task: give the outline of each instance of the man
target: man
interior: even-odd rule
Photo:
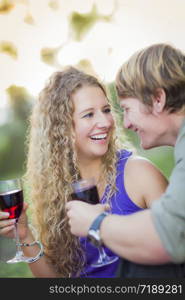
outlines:
[[[97,205],[93,206],[79,201],[69,202],[66,207],[68,211],[69,223],[71,227],[71,232],[78,236],[87,236],[94,242],[102,242],[120,256],[138,263],[153,264],[160,264],[170,262],[180,263],[185,261],[185,55],[179,50],[167,44],[158,44],[146,48],[136,53],[122,66],[117,75],[116,81],[116,85],[121,106],[123,109],[125,127],[134,131],[139,135],[142,147],[148,149],[158,146],[167,145],[174,146],[175,166],[170,179],[168,188],[158,201],[154,201],[152,207],[141,212],[126,216],[108,215],[104,213],[105,207],[101,205]]]

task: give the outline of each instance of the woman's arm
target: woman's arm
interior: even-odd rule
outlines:
[[[147,159],[139,157],[133,157],[135,156],[129,158],[127,162],[125,167],[124,182],[126,190],[131,200],[137,205],[142,208],[149,208],[154,200],[157,200],[165,191],[168,184],[168,181],[159,169],[149,161]]]
[[[52,268],[48,263],[45,256],[42,256],[40,259],[35,262],[31,263],[28,264],[33,275],[38,278],[55,278],[60,276],[56,274]],[[34,257],[39,253],[40,249],[38,245],[33,245],[35,246],[24,246],[23,245],[22,250],[25,256],[30,257]],[[32,232],[28,228],[27,234],[25,238],[21,240],[21,243],[25,243],[29,244],[33,242],[34,242],[35,238],[33,237]]]

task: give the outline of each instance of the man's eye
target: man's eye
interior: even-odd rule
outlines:
[[[121,111],[124,113],[129,111],[129,108],[125,107],[121,107]]]
[[[83,116],[83,118],[89,118],[93,116],[93,113],[91,112]]]

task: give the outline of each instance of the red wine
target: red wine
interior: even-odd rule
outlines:
[[[99,197],[98,193],[97,188],[96,186],[92,186],[87,189],[83,190],[81,190],[77,191],[71,194],[72,199],[74,200],[77,199],[75,200],[80,200],[90,204],[98,204],[99,202]]]
[[[5,212],[10,212],[9,219],[15,219],[19,218],[20,215],[23,207],[23,191],[21,190],[15,190],[1,194],[0,195],[0,208]]]

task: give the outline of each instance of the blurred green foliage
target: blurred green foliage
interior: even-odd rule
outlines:
[[[3,14],[10,12],[14,7],[15,6],[12,2],[11,0],[1,0],[0,3],[0,13]]]
[[[25,170],[24,164],[26,159],[25,146],[25,139],[28,126],[28,119],[32,105],[33,99],[26,90],[25,88],[12,85],[7,90],[9,102],[9,107],[7,113],[7,122],[0,126],[0,180],[6,179],[24,175]]]
[[[52,48],[42,48],[40,53],[40,57],[43,62],[49,65],[57,67],[60,69],[61,67],[60,63],[58,61],[58,57],[57,57],[59,52],[62,48],[62,46],[58,46],[60,47]]]
[[[108,15],[102,15],[98,13],[97,9],[95,4],[94,4],[90,12],[82,14],[77,12],[74,12],[71,14],[69,19],[71,32],[73,39],[80,41],[89,31],[95,24],[98,21],[103,21],[108,22],[111,20],[112,16],[112,14]]]
[[[8,264],[4,262],[0,262],[0,278],[32,278],[33,276],[30,270],[28,265],[25,263]]]
[[[0,262],[0,278],[32,278],[33,276],[31,272],[27,263],[21,262],[23,263],[8,264],[5,262]],[[1,242],[0,245],[1,247]],[[14,256],[10,257],[11,258]],[[4,243],[6,243],[5,241]]]
[[[57,0],[50,0],[48,4],[49,7],[54,10],[58,10],[60,5],[59,6],[59,1]]]
[[[17,49],[15,45],[12,44],[14,43],[7,41],[1,41],[0,44],[0,52],[1,52],[8,55],[14,59],[17,59],[18,57],[18,53]]]

